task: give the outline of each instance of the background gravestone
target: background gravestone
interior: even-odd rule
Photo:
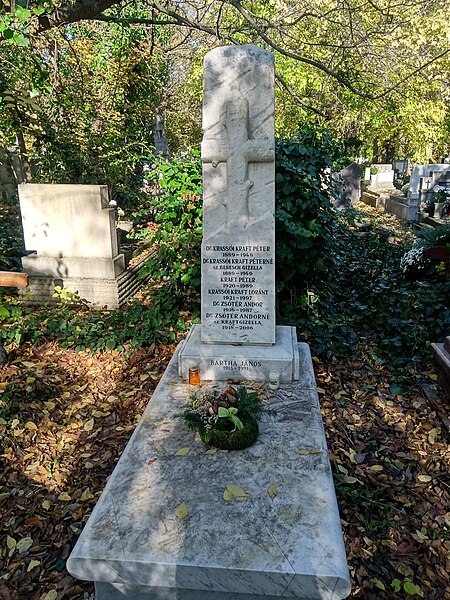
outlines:
[[[52,299],[55,285],[64,287],[95,305],[117,308],[143,284],[138,278],[138,267],[126,270],[125,256],[119,251],[114,209],[109,207],[108,186],[93,185],[22,184],[18,187],[26,251],[30,253],[22,258],[23,269],[29,274],[29,286],[25,296],[35,302],[44,302]]]
[[[338,205],[345,205],[349,203],[352,205],[359,202],[361,194],[361,182],[362,170],[361,166],[355,163],[353,163],[337,173],[333,173],[333,179],[337,182],[339,193]]]

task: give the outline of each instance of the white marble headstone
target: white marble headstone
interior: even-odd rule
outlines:
[[[204,65],[203,141],[202,150],[204,193],[204,231],[202,253],[202,341],[208,343],[275,344],[275,232],[274,207],[275,203],[274,98],[274,69],[273,56],[268,52],[253,45],[218,47],[206,55]]]
[[[26,250],[36,251],[38,256],[54,257],[60,259],[75,257],[80,258],[99,258],[112,259],[118,255],[118,247],[114,211],[109,206],[108,190],[106,185],[33,184],[20,184],[19,195]]]

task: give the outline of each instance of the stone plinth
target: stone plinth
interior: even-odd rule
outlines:
[[[240,451],[211,453],[182,422],[171,418],[194,392],[201,393],[214,385],[198,387],[183,384],[177,374],[178,357],[176,352],[67,562],[68,571],[75,577],[96,582],[96,600],[271,600],[282,597],[313,600],[336,600],[345,598],[351,591],[339,517],[309,350],[306,344],[298,344],[303,378],[298,382],[267,393],[267,406],[277,411],[260,422],[260,435],[254,446]],[[223,493],[229,483],[241,486],[249,494],[246,501],[224,501]],[[186,518],[177,518],[176,511],[185,502],[187,510]],[[180,448],[190,448],[186,456],[175,455]]]
[[[447,336],[444,343],[431,344],[432,351],[440,367],[439,380],[440,386],[450,401],[450,336]]]
[[[275,342],[275,156],[274,129],[274,60],[270,53],[253,45],[217,47],[206,55],[204,63],[203,139],[202,152],[204,191],[202,262],[202,341],[211,343],[271,344]]]
[[[270,371],[275,370],[279,372],[281,383],[289,383],[298,379],[300,374],[296,332],[295,327],[283,326],[276,327],[276,337],[274,346],[226,344],[206,344],[201,341],[201,325],[194,325],[180,350],[179,357],[179,374],[184,380],[188,379],[189,367],[199,367],[202,379],[208,380],[225,381],[229,379],[236,381],[248,380],[257,381],[268,381]]]

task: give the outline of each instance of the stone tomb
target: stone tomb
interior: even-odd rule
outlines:
[[[311,359],[307,344],[298,344],[302,380],[269,393],[268,404],[277,413],[262,417],[258,441],[251,447],[241,451],[211,453],[186,425],[171,418],[189,398],[194,390],[177,376],[178,349],[166,371],[67,562],[68,571],[79,579],[95,581],[97,600],[274,600],[281,597],[305,600],[336,600],[344,598],[350,593],[349,575]],[[249,495],[246,501],[225,501],[223,495],[228,484],[240,485]],[[185,518],[177,518],[176,511],[184,502],[187,510]],[[185,457],[175,455],[182,447],[191,449]]]
[[[350,594],[350,582],[310,352],[306,343],[297,344],[294,327],[275,328],[272,302],[267,302],[250,317],[225,317],[238,325],[241,319],[265,322],[254,329],[223,329],[222,317],[208,317],[206,330],[196,325],[185,342],[180,344],[68,560],[67,567],[73,576],[95,582],[97,600],[275,600],[283,597],[304,600],[340,600]],[[262,160],[257,151],[246,149],[247,162],[235,161],[236,178],[223,167],[206,178],[206,196],[214,201],[216,189],[220,220],[207,215],[203,257],[215,256],[209,253],[234,253],[240,260],[227,270],[237,269],[235,275],[212,274],[214,289],[251,290],[251,294],[241,294],[240,302],[261,288],[273,294],[272,267],[255,271],[255,281],[241,282],[246,266],[260,263],[243,262],[245,252],[258,259],[273,257],[273,232],[268,231],[274,208],[268,197],[266,210],[254,213],[254,201],[263,209],[263,190],[257,180],[250,186],[251,160]],[[267,407],[274,410],[260,421],[260,434],[255,444],[244,450],[224,453],[209,450],[183,422],[172,418],[194,394],[224,390],[223,378],[266,380],[268,367],[277,367],[286,382],[277,390],[265,390]],[[243,94],[249,88],[259,98],[251,73],[258,73],[258,56],[265,65],[260,74],[265,82],[266,66],[273,81],[272,62],[264,51],[252,46],[214,50],[205,59],[206,66],[214,64],[216,81],[229,81],[221,93],[232,91],[238,99],[237,110],[227,102],[221,114],[229,128],[237,113],[244,121],[253,102]],[[233,136],[217,124],[224,147],[216,151],[229,164],[235,160],[228,155],[241,150],[228,147]],[[191,360],[201,367],[202,385],[187,385],[185,378]],[[241,486],[248,496],[240,500],[225,501],[224,492],[229,484]],[[249,79],[245,86],[227,78],[238,62]],[[210,142],[202,146],[208,169],[218,169],[220,163],[209,156]],[[202,276],[208,278],[220,263],[206,261]],[[251,121],[241,126],[245,136],[256,136]],[[206,94],[206,106],[222,106],[223,99],[210,99]],[[252,221],[262,217],[261,228],[253,228]],[[235,281],[219,282],[218,277],[237,277]],[[274,189],[270,175],[263,185]],[[203,288],[203,300],[208,294],[208,280]],[[237,305],[228,314],[242,314]],[[234,196],[230,198],[224,192],[231,187]],[[260,198],[249,192],[260,188]],[[256,318],[265,311],[269,319]],[[218,293],[205,302],[216,302]],[[241,283],[251,283],[252,287],[240,287]],[[270,165],[266,154],[262,164]],[[240,244],[251,249],[238,250]],[[216,244],[220,249],[205,249]]]
[[[126,270],[125,256],[120,251],[118,243],[114,209],[110,208],[107,186],[95,185],[20,184],[19,194],[25,245],[30,254],[22,258],[23,269],[29,276],[29,287],[25,296],[36,303],[51,300],[56,284],[66,288],[92,303],[110,308],[116,308],[140,286],[136,270]]]
[[[282,381],[288,382],[298,378],[298,362],[296,358],[296,334],[293,328],[277,328],[275,323],[275,163],[274,122],[274,61],[270,53],[253,45],[216,48],[206,55],[204,66],[203,142],[202,149],[204,196],[202,260],[202,324],[193,329],[180,353],[179,373],[187,379],[189,367],[198,366],[202,377],[216,380],[239,379],[267,380],[271,369],[280,371]]]
[[[433,188],[437,185],[450,189],[450,164],[427,164],[425,165],[418,165],[413,168],[412,175],[410,180],[409,191],[410,205],[415,207],[416,212],[419,213],[422,206],[432,201],[433,195]]]

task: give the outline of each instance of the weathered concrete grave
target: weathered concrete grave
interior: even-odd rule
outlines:
[[[271,54],[255,46],[215,48],[205,56],[203,122],[204,136],[202,144],[204,195],[202,262],[202,324],[193,328],[180,353],[179,374],[186,378],[190,367],[198,366],[203,378],[218,380],[239,379],[266,380],[271,369],[279,371],[283,382],[291,382],[299,377],[295,328],[275,326],[275,170],[274,117],[274,62]]]
[[[255,97],[265,96],[262,109],[273,84],[273,60],[268,53],[253,46],[214,49],[205,59],[206,90],[210,76],[228,82],[226,87],[218,86],[219,98],[205,97],[205,110],[212,106],[220,107],[217,125],[223,143],[207,141],[202,146],[207,171],[205,203],[206,215],[203,258],[217,258],[204,263],[202,300],[214,311],[221,296],[243,304],[232,306],[226,317],[206,316],[206,331],[195,326],[186,342],[178,347],[139,424],[107,484],[68,561],[68,571],[80,579],[95,581],[97,600],[273,600],[284,597],[306,600],[340,600],[350,593],[349,576],[309,347],[296,341],[294,327],[275,328],[273,305],[265,299],[262,306],[243,306],[261,290],[274,297],[273,262],[259,262],[273,259],[273,203],[263,190],[273,188],[273,172],[265,174],[271,145],[263,134],[260,140],[265,149],[260,153],[254,148],[253,102],[245,93],[250,89]],[[275,412],[263,416],[256,444],[244,450],[212,453],[185,424],[172,418],[194,393],[224,389],[223,378],[267,379],[267,369],[276,366],[287,383],[275,390],[265,390],[267,407]],[[199,386],[189,386],[184,378],[191,359],[197,361],[204,382]],[[244,490],[244,497],[230,501],[223,495],[228,486],[234,484]],[[255,329],[238,330],[241,321],[255,321]],[[215,202],[220,219],[209,213],[208,202]],[[261,162],[257,179],[251,166],[253,159]],[[261,112],[264,122],[273,118],[273,109]],[[232,131],[243,118],[240,134]],[[228,92],[232,92],[236,106],[229,103]],[[259,204],[263,212],[254,212],[254,203]],[[258,92],[258,77],[262,79],[262,92]],[[224,328],[230,320],[237,329]],[[238,139],[240,148],[234,148],[232,140]],[[260,264],[264,269],[245,269]],[[238,80],[228,79],[231,70]],[[239,281],[248,276],[255,281]],[[238,290],[234,295],[223,290]],[[264,313],[269,319],[257,318]]]
[[[373,167],[378,171],[371,175],[371,181],[369,189],[372,190],[380,190],[395,189],[393,184],[394,178],[395,173],[392,167],[392,164],[374,164]]]
[[[416,212],[419,213],[423,207],[432,202],[434,193],[433,188],[438,185],[444,188],[450,189],[450,164],[427,164],[425,165],[416,165],[413,170],[410,182],[409,191],[408,195],[410,199],[410,205],[415,207]]]
[[[22,184],[18,187],[26,250],[33,252],[22,258],[22,266],[29,276],[28,298],[35,302],[43,302],[51,299],[56,285],[63,287],[96,305],[117,308],[140,284],[136,270],[126,270],[125,256],[119,250],[115,221],[114,209],[110,208],[107,186],[91,185]]]

